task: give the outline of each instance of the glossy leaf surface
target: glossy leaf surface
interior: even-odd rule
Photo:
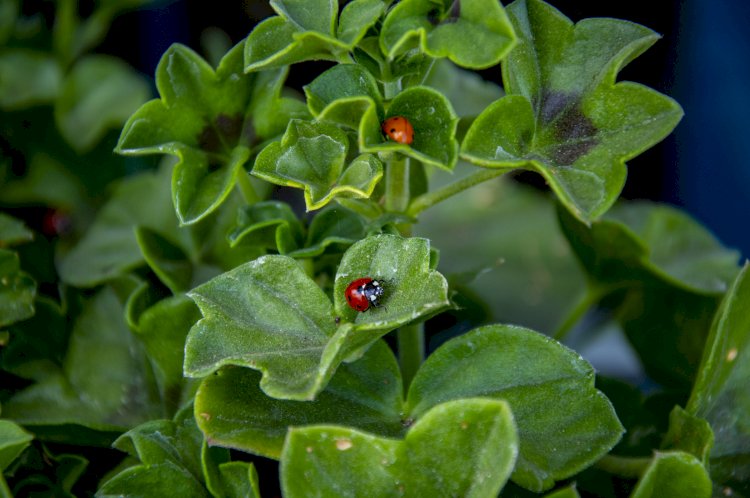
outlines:
[[[281,459],[281,478],[284,495],[290,497],[310,496],[311,489],[318,496],[405,496],[409,497],[444,496],[487,497],[497,495],[510,474],[518,450],[516,433],[510,409],[504,401],[477,398],[452,401],[434,407],[408,431],[403,441],[382,438],[371,434],[336,426],[316,426],[290,429]]]
[[[520,40],[503,67],[504,88],[508,95],[487,108],[471,126],[462,145],[461,154],[464,159],[485,167],[530,169],[542,175],[564,205],[581,220],[588,222],[607,211],[621,192],[626,176],[625,161],[639,154],[664,138],[682,118],[682,110],[673,100],[641,85],[629,82],[615,83],[617,73],[659,38],[654,32],[637,24],[611,19],[585,19],[575,25],[554,8],[540,0],[517,0],[506,9]]]

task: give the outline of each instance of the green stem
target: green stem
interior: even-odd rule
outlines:
[[[410,198],[409,185],[409,158],[401,154],[395,153],[392,156],[386,167],[385,204],[385,210],[389,212],[404,213],[409,203]]]
[[[609,473],[625,478],[639,478],[643,473],[651,462],[652,458],[640,457],[626,457],[611,455],[606,455],[595,464],[596,467]]]
[[[425,357],[425,347],[423,323],[402,326],[397,332],[398,353],[404,388],[406,391]]]
[[[78,23],[77,14],[77,2],[70,0],[58,0],[55,15],[55,21],[53,29],[53,45],[56,53],[65,66],[71,63],[74,56],[73,51],[73,45],[76,34],[76,27]]]
[[[255,204],[261,200],[256,191],[250,180],[249,175],[246,171],[242,170],[238,175],[237,180],[237,184],[238,188],[242,195],[246,203],[249,205]]]
[[[0,498],[13,498],[13,496],[2,473],[0,471]]]
[[[409,215],[414,217],[422,211],[457,194],[458,194],[469,188],[499,176],[511,170],[508,169],[496,169],[482,169],[459,180],[433,191],[421,195],[415,198],[409,206],[406,212]]]
[[[554,339],[561,341],[565,338],[567,334],[583,317],[592,307],[602,299],[606,293],[606,289],[589,286],[582,297],[570,310],[553,335]]]

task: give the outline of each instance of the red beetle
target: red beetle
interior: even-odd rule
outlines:
[[[403,144],[410,144],[413,142],[414,134],[414,130],[412,125],[404,116],[394,116],[387,119],[383,122],[381,127],[384,134],[393,141]]]
[[[359,312],[367,311],[371,306],[376,307],[380,306],[380,300],[384,293],[384,289],[381,283],[377,280],[368,277],[364,277],[352,281],[347,287],[345,291],[345,297],[349,306],[353,309]]]

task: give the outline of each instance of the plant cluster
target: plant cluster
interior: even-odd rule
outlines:
[[[626,162],[665,138],[683,117],[675,101],[641,84],[616,80],[620,70],[658,40],[657,33],[628,21],[599,18],[574,23],[543,0],[517,0],[504,7],[496,0],[352,0],[340,8],[336,0],[271,0],[276,15],[263,21],[214,65],[179,43],[166,50],[155,72],[158,98],[148,101],[148,83],[118,58],[90,54],[117,13],[143,1],[102,0],[83,18],[72,1],[58,1],[52,31],[13,0],[0,1],[0,204],[0,341],[1,345],[0,496],[53,495],[224,497],[259,496],[263,481],[252,461],[277,460],[283,496],[652,497],[750,496],[749,281],[736,253],[721,246],[705,229],[676,208],[643,202],[615,204],[626,181]],[[518,303],[536,270],[522,271],[516,280],[483,276],[490,289],[472,293],[471,281],[513,250],[491,238],[514,227],[517,251],[556,246],[580,267],[581,299],[570,303],[561,274],[550,276],[549,314],[498,325],[487,320],[495,301]],[[561,341],[595,332],[586,312],[606,309],[607,322],[624,333],[656,389],[649,396],[617,380],[597,377],[591,365]],[[472,271],[442,274],[456,262],[440,260],[441,237],[456,260],[474,244],[493,254]],[[556,204],[505,179],[491,180],[517,170],[535,171],[548,183]],[[284,86],[291,65],[313,60],[331,61],[297,93]],[[379,283],[370,305],[351,306],[352,282],[366,277]],[[498,67],[503,88],[468,71]],[[442,342],[426,356],[425,322]],[[107,131],[123,126],[113,156]],[[381,125],[386,121],[409,127],[401,137]],[[558,328],[529,329],[533,323],[559,321]],[[307,213],[290,205],[299,190]],[[561,302],[572,306],[565,316],[553,311]],[[437,224],[432,237],[413,236]],[[162,156],[156,168],[142,158]]]

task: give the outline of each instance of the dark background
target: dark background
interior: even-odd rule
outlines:
[[[619,79],[641,82],[675,98],[685,109],[685,117],[673,134],[662,143],[629,162],[629,177],[623,196],[665,201],[682,207],[704,224],[726,245],[740,250],[745,258],[750,254],[750,232],[746,228],[750,194],[750,99],[747,92],[750,79],[750,32],[747,28],[750,17],[750,2],[743,0],[712,2],[704,0],[636,0],[609,2],[594,1],[552,0],[552,4],[574,21],[587,17],[614,17],[640,23],[663,35],[663,39],[622,71]],[[154,7],[128,13],[118,18],[100,51],[122,56],[151,78],[160,57],[171,43],[180,42],[200,51],[208,29],[215,27],[224,31],[233,44],[241,41],[258,21],[273,13],[265,0],[223,2],[183,1],[163,2]],[[309,81],[318,69],[314,64],[306,63],[293,68],[289,82],[298,88]],[[500,81],[499,67],[482,72],[485,78]]]

